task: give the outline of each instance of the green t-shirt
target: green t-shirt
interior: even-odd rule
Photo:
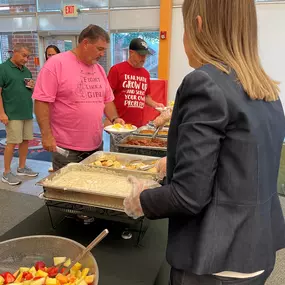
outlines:
[[[10,120],[27,120],[33,118],[33,111],[32,90],[26,87],[24,80],[26,78],[32,78],[32,75],[28,68],[24,66],[21,70],[15,65],[9,59],[0,65],[0,86],[2,89],[2,97],[4,109],[6,114]]]

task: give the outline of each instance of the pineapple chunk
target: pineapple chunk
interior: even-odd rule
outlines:
[[[54,262],[54,266],[56,266],[60,264],[65,262],[66,261],[66,257],[55,257],[53,258]]]
[[[23,272],[21,272],[18,276],[14,282],[17,283],[21,283],[23,275]]]
[[[5,281],[3,277],[0,275],[0,285],[4,284]]]
[[[36,273],[36,277],[47,277],[48,275],[48,273],[41,270],[38,270]]]
[[[89,268],[84,268],[82,271],[81,277],[84,278],[86,277],[89,272]]]
[[[33,280],[25,280],[23,283],[23,285],[30,285]]]
[[[80,270],[82,266],[82,264],[78,262],[71,268],[71,269],[75,271]]]
[[[76,278],[80,279],[82,276],[82,274],[80,270],[79,269],[76,273]]]
[[[20,267],[19,270],[21,272],[28,272],[30,269],[31,268],[25,267]]]
[[[64,264],[65,268],[66,267],[70,266],[71,262],[71,261],[70,257]]]
[[[94,282],[95,277],[94,273],[93,275],[86,276],[85,279],[84,279],[87,284],[90,284]]]
[[[85,280],[80,280],[78,283],[78,285],[88,285]]]
[[[32,281],[30,284],[33,285],[43,285],[45,282],[46,278],[40,278],[40,279]]]
[[[72,269],[70,269],[70,275],[72,276],[76,276],[76,272],[78,272]]]
[[[33,276],[35,276],[37,271],[36,271],[35,267],[31,267],[33,268],[30,268],[29,272],[33,274]]]
[[[56,285],[57,283],[57,279],[55,278],[47,278],[46,281],[46,283],[44,284],[49,285]]]

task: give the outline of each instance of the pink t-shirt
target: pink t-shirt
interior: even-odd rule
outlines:
[[[97,149],[102,143],[103,122],[102,121],[105,104],[114,100],[114,97],[104,70],[99,64],[89,66],[79,61],[73,53],[69,51],[54,56],[49,59],[42,68],[37,79],[33,95],[33,99],[50,103],[50,121],[53,135],[58,146],[74,150],[83,151],[89,151]]]

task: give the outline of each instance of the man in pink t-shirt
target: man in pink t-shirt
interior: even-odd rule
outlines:
[[[107,32],[101,28],[95,25],[90,25],[82,31],[79,37],[79,44],[74,50],[58,54],[49,59],[42,68],[38,76],[33,96],[35,100],[35,112],[41,130],[43,147],[47,150],[53,152],[53,169],[56,170],[71,162],[78,162],[94,152],[102,148],[103,114],[113,123],[125,123],[119,118],[113,101],[114,97],[104,70],[97,62],[104,54],[109,44],[109,36]],[[68,150],[69,155],[66,157],[56,152],[57,146]]]

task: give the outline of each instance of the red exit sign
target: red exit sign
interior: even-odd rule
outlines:
[[[76,5],[65,5],[63,8],[63,16],[66,17],[77,17],[78,15],[78,10]]]

